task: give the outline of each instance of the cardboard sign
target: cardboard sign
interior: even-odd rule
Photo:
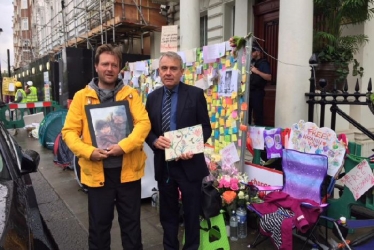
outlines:
[[[249,163],[244,164],[244,172],[249,176],[248,180],[257,186],[283,186],[283,173],[280,171],[275,170],[267,168],[262,166]]]
[[[302,152],[314,154],[322,154],[328,156],[328,175],[333,176],[340,170],[345,154],[345,148],[343,144],[338,140],[335,132],[329,128],[326,127],[320,128],[314,123],[310,122],[305,122],[302,120],[292,125],[291,130],[290,137],[288,143],[288,149],[293,149]]]
[[[361,162],[356,166],[352,169],[341,179],[342,183],[348,187],[352,193],[356,201],[370,188],[374,185],[374,176],[369,164],[366,160],[364,160]]]
[[[161,38],[160,51],[162,53],[169,51],[177,52],[178,48],[178,25],[172,25],[170,26],[162,26]]]

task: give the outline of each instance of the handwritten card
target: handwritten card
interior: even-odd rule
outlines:
[[[221,156],[223,165],[229,166],[236,162],[240,161],[239,156],[236,147],[234,143],[230,143],[230,144],[221,150],[220,151]]]
[[[296,150],[302,152],[317,154],[323,154],[328,156],[328,175],[335,176],[340,169],[342,165],[345,154],[345,146],[338,140],[335,132],[329,128],[326,127],[320,128],[314,123],[310,122],[305,122],[301,119],[299,122],[292,125],[289,139],[287,148]]]
[[[264,132],[265,128],[263,127],[256,127],[250,126],[250,128],[248,132],[252,142],[252,147],[255,149],[263,150],[264,148]]]
[[[374,177],[372,169],[370,167],[369,163],[365,160],[361,162],[347,173],[346,175],[342,177],[341,182],[349,188],[353,195],[356,201],[370,188],[374,185]]]
[[[162,26],[161,34],[161,38],[160,51],[162,53],[169,51],[177,52],[178,40],[178,25],[170,25],[166,26]]]
[[[202,127],[200,124],[198,125],[181,129],[167,132],[164,133],[164,136],[170,140],[171,144],[170,148],[165,149],[165,160],[170,161],[175,159],[181,156],[182,154],[190,152],[194,154],[203,153],[204,149],[204,143],[203,136]]]

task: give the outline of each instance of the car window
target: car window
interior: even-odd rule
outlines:
[[[13,161],[16,161],[19,170],[21,170],[22,152],[20,147],[17,143],[16,141],[8,132],[3,126],[0,126],[0,129],[3,137],[8,147],[7,153],[9,153]]]
[[[6,164],[1,154],[0,155],[0,181],[5,180],[11,180],[10,174],[5,164]]]

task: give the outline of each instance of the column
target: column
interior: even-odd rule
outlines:
[[[298,122],[300,119],[307,120],[307,107],[305,93],[309,91],[310,68],[308,62],[312,54],[313,18],[313,0],[307,0],[303,1],[297,0],[289,0],[285,1],[280,1],[279,34],[278,70],[276,92],[275,122],[275,126],[284,128],[289,127],[294,123]]]
[[[252,8],[253,4],[253,0],[244,1],[242,0],[235,0],[235,18],[234,22],[235,22],[234,28],[235,26],[234,35],[238,36],[242,36],[242,37],[246,35],[251,31],[253,31],[253,14],[252,16],[253,11]]]
[[[159,58],[161,54],[160,53],[161,33],[161,32],[152,31],[150,36],[151,42],[150,41],[151,47],[151,58],[153,59],[157,59]]]
[[[180,49],[181,51],[200,47],[200,0],[180,0]]]

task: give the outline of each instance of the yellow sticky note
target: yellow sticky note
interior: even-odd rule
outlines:
[[[246,75],[247,74],[243,74],[242,77],[242,82],[246,82],[246,78],[247,80]]]
[[[239,109],[238,108],[238,104],[237,101],[234,101],[233,106],[232,104],[232,109],[235,110]]]
[[[225,107],[226,107],[226,99],[225,97],[222,101],[222,106]]]
[[[223,64],[223,66],[226,62],[226,58],[221,58],[221,64]]]
[[[231,121],[232,120],[228,119],[226,121],[225,127],[231,127]]]
[[[224,126],[225,124],[225,122],[223,118],[220,118],[219,120],[220,126]]]
[[[219,142],[224,142],[224,136],[220,136],[219,138]]]
[[[225,116],[226,114],[226,110],[225,109],[221,109],[221,116]]]
[[[226,60],[225,65],[227,67],[231,67],[231,63],[230,60]]]
[[[220,134],[224,134],[224,129],[225,128],[221,127],[219,129]]]
[[[214,129],[216,128],[216,125],[215,127],[216,123],[211,123],[211,128]]]
[[[234,70],[237,70],[238,68],[238,66],[236,62],[233,67]]]
[[[212,97],[211,96],[207,96],[206,99],[208,104],[212,103]]]
[[[237,135],[236,134],[232,134],[231,137],[233,142],[236,142],[237,140]]]

